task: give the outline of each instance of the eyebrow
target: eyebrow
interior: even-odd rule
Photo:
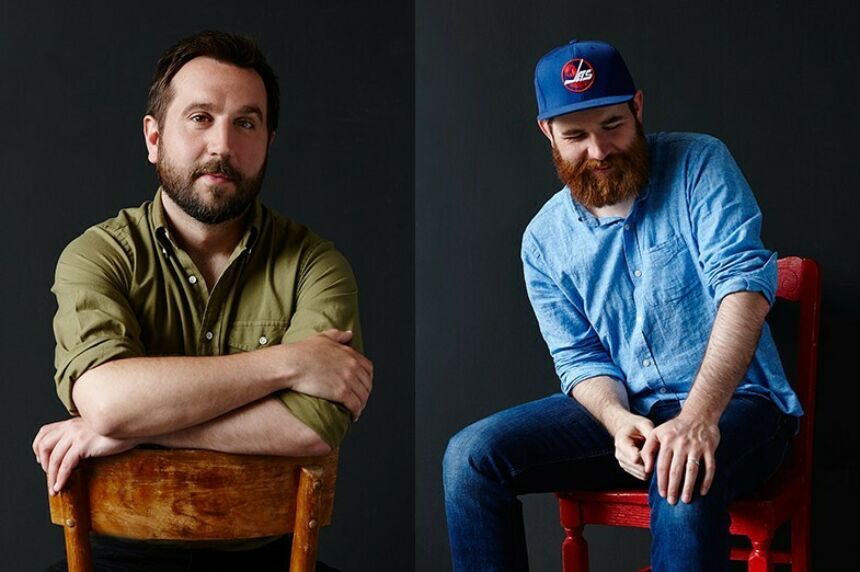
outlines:
[[[192,102],[183,109],[182,115],[184,115],[191,111],[196,109],[206,111],[211,111],[215,108],[214,104],[207,102]],[[256,105],[245,105],[240,110],[240,115],[256,115],[262,123],[263,120],[263,114],[261,109]]]

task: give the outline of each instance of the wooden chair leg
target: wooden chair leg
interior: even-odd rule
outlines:
[[[569,528],[564,526],[565,534],[565,538],[563,542],[562,549],[563,572],[586,572],[589,570],[588,551],[588,545],[583,535],[584,525],[580,525]]]
[[[760,539],[751,539],[752,549],[748,558],[748,572],[773,572],[774,568],[773,556],[770,550],[770,545],[773,539],[769,537]]]
[[[804,503],[791,521],[791,555],[792,563],[791,568],[792,572],[808,572],[810,568],[810,547],[811,525],[810,521],[811,515],[810,507],[808,503]]]
[[[319,518],[323,470],[319,467],[302,467],[300,476],[297,497],[296,516],[289,571],[294,572],[314,572],[316,561],[320,523]]]
[[[87,491],[78,471],[74,471],[71,476],[64,490],[59,493],[60,501],[63,506],[64,520],[63,525],[68,566],[68,572],[92,572],[92,559],[89,535],[91,526],[88,509]]]

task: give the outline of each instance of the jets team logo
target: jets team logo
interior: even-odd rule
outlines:
[[[567,62],[562,69],[561,75],[563,86],[568,90],[575,93],[580,93],[585,91],[592,87],[595,77],[595,71],[592,65],[587,61],[581,58],[574,58]]]

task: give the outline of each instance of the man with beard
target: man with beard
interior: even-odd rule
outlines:
[[[492,415],[466,428],[451,439],[444,460],[446,507],[454,570],[526,570],[528,566],[519,494],[649,484],[653,571],[727,570],[729,554],[729,500],[757,486],[777,469],[802,410],[784,375],[765,317],[775,297],[777,257],[760,243],[760,213],[745,180],[725,147],[713,137],[684,133],[643,134],[643,93],[637,90],[620,54],[608,43],[573,41],[546,54],[537,65],[535,81],[541,130],[548,140],[563,188],[544,205],[523,234],[522,256],[527,292],[561,381],[561,393]]]
[[[297,456],[326,454],[340,443],[350,421],[361,416],[372,386],[372,365],[361,353],[356,286],[350,267],[337,250],[304,227],[269,210],[257,200],[278,120],[278,86],[274,73],[252,41],[225,33],[205,32],[178,42],[160,58],[150,89],[147,113],[143,125],[149,161],[155,164],[161,185],[154,199],[89,229],[65,248],[58,263],[53,291],[59,303],[55,318],[57,390],[73,418],[41,427],[32,447],[55,495],[82,458],[116,454],[141,444],[209,449],[237,453]],[[96,566],[126,566],[136,569],[209,569],[283,570],[289,553],[282,538],[203,549],[94,538]]]

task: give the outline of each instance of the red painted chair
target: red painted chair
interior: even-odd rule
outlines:
[[[810,567],[810,514],[812,445],[821,286],[819,265],[813,260],[791,257],[778,260],[778,298],[800,303],[800,312],[796,380],[794,386],[805,412],[800,422],[800,430],[793,442],[793,457],[774,478],[755,493],[730,503],[731,534],[748,538],[752,548],[732,549],[731,560],[747,560],[749,572],[771,572],[775,564],[790,564],[792,572],[807,572]],[[586,572],[588,568],[588,546],[582,535],[585,524],[594,524],[649,528],[650,513],[647,490],[616,490],[600,492],[571,491],[557,493],[560,509],[560,518],[566,536],[562,546],[563,568],[564,572]],[[770,546],[776,529],[787,521],[791,522],[791,551],[770,550]]]

